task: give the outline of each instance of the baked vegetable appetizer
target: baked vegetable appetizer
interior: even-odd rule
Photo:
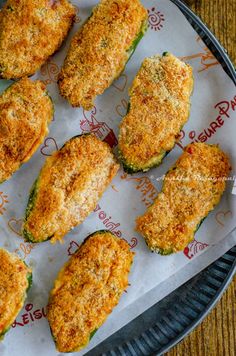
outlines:
[[[5,334],[10,328],[24,304],[26,298],[27,292],[30,287],[32,283],[32,273],[30,268],[17,256],[9,252],[4,249],[0,248],[0,341],[4,336]]]
[[[97,330],[105,321],[116,305],[117,305],[122,294],[128,285],[128,276],[133,259],[133,253],[130,251],[129,246],[124,240],[118,238],[108,231],[98,231],[88,237],[66,264],[59,273],[49,299],[47,316],[56,347],[59,352],[73,352],[78,351],[87,346],[90,340]]]
[[[83,222],[86,217],[94,210],[98,201],[119,169],[119,166],[108,144],[99,140],[94,135],[86,134],[71,139],[57,152],[47,159],[42,169],[31,190],[27,208],[23,230],[24,237],[31,242],[41,242],[50,239],[54,241],[62,239],[64,235],[77,225]]]
[[[31,75],[35,73],[42,65],[61,45],[73,23],[75,15],[75,10],[68,0],[36,0],[32,1],[26,0],[7,0],[0,13],[0,77],[8,79],[13,79]]]
[[[72,106],[82,107],[87,110],[92,109],[96,96],[102,94],[122,72],[128,60],[146,31],[147,27],[147,12],[141,4],[139,0],[102,0],[99,5],[94,8],[92,14],[88,20],[72,39],[68,53],[58,80],[59,88],[62,96],[69,100]]]
[[[217,145],[209,145],[202,143],[195,143],[187,146],[184,152],[177,161],[175,165],[167,174],[165,178],[162,191],[156,199],[153,205],[149,208],[145,214],[137,219],[137,229],[144,237],[149,248],[153,251],[163,255],[174,253],[183,250],[194,239],[194,235],[201,223],[220,201],[222,195],[226,186],[226,182],[230,169],[230,163],[228,157],[220,149]]]
[[[46,91],[45,85],[40,81],[32,81],[27,78],[23,78],[6,89],[0,96],[0,183],[10,178],[11,176],[21,165],[29,160],[35,152],[48,132],[48,125],[52,119],[54,110],[52,102]]]
[[[130,103],[127,115],[124,118],[120,125],[119,146],[119,155],[126,172],[131,173],[142,171],[148,171],[149,169],[159,165],[168,152],[174,147],[178,136],[183,126],[188,120],[190,109],[190,98],[193,88],[193,79],[192,68],[171,54],[165,52],[162,57],[156,56],[145,59],[134,81],[130,90]]]

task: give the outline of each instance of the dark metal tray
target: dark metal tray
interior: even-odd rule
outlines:
[[[160,355],[166,352],[179,342],[203,320],[221,297],[231,280],[236,271],[236,246],[203,271],[162,300],[110,337],[86,354],[88,356],[95,356],[99,355],[110,356],[120,355],[125,356]],[[224,49],[215,37],[197,16],[180,0],[170,0],[177,5],[197,32],[219,61],[224,69],[236,85],[236,75],[234,67]]]

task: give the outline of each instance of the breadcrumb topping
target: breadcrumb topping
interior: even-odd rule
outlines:
[[[60,272],[55,282],[55,286],[51,292],[47,315],[52,332],[58,351],[63,352],[67,352],[78,351],[87,345],[91,337],[95,332],[104,322],[113,309],[118,303],[121,295],[128,285],[128,276],[133,259],[133,254],[130,250],[128,245],[125,241],[118,238],[108,231],[99,231],[87,238],[85,241]]]
[[[40,242],[52,238],[51,242],[60,239],[75,226],[83,222],[86,217],[94,210],[98,201],[119,169],[119,165],[116,160],[108,144],[99,140],[93,135],[81,135],[70,140],[57,152],[47,159],[41,171],[37,181],[33,205],[31,210],[26,218],[24,226],[24,234],[26,238],[30,238],[33,242]]]
[[[35,0],[31,1],[25,0],[7,0],[0,13],[0,77],[8,79],[13,79],[31,75],[35,73],[42,65],[61,45],[73,23],[75,16],[75,10],[68,0]]]
[[[13,173],[24,163],[28,161],[35,152],[48,132],[48,125],[52,119],[53,115],[53,105],[51,99],[47,94],[45,85],[40,81],[32,81],[27,78],[23,78],[6,89],[0,96],[0,182],[10,178]]]
[[[215,206],[219,203],[226,186],[226,178],[228,177],[230,169],[230,163],[228,157],[222,152],[218,146],[201,143],[195,143],[187,146],[184,152],[177,161],[175,165],[167,174],[165,178],[162,191],[158,196],[153,205],[149,208],[145,214],[137,219],[137,230],[142,234],[151,250],[165,254],[179,251],[184,249],[194,238],[194,234],[203,220]]]
[[[24,263],[20,258],[15,255],[10,253],[0,247],[0,338],[4,336],[2,334],[4,334],[14,321],[19,312],[23,306],[26,294],[27,288],[29,287],[29,283],[27,278],[31,271]]]
[[[72,40],[64,65],[60,74],[58,83],[60,89],[61,95],[68,99],[72,106],[83,106],[84,109],[89,110],[93,107],[96,96],[101,94],[110,86],[114,79],[118,77],[122,71],[130,55],[130,49],[134,41],[142,29],[142,27],[147,18],[147,12],[141,4],[139,0],[102,0],[93,10],[92,15],[79,31],[75,35]]]
[[[176,138],[184,124],[187,122],[190,110],[190,98],[193,88],[193,77],[192,68],[171,54],[167,53],[161,57],[155,56],[145,59],[134,81],[130,90],[130,107],[128,113],[120,124],[119,147],[121,158],[127,167],[134,171],[146,171],[156,165],[160,164],[166,152],[170,151],[175,146]]]

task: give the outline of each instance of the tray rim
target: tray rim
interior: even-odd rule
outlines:
[[[215,306],[231,283],[233,278],[236,273],[236,257],[235,257],[231,267],[228,272],[227,275],[216,293],[203,311],[199,313],[196,319],[187,326],[185,330],[181,332],[167,344],[157,351],[155,351],[149,355],[155,355],[160,356],[167,352],[181,341],[199,325],[211,311]],[[228,72],[227,74],[231,77],[232,81],[236,84],[236,74],[234,66],[229,57],[227,52],[214,35],[204,23],[183,1],[179,0],[169,0],[174,4],[182,11],[184,15],[187,15],[187,19],[189,22],[189,18],[199,27],[210,41],[224,62]],[[224,255],[227,255],[231,250],[235,249],[236,245],[230,250]],[[220,260],[219,259],[213,263],[213,264]],[[221,65],[223,67],[222,62]],[[192,278],[196,278],[197,276]]]
[[[176,345],[200,324],[211,311],[220,299],[232,281],[233,278],[236,273],[236,257],[232,266],[229,271],[227,276],[216,294],[209,303],[205,310],[203,310],[195,320],[182,332],[175,338],[173,338],[171,342],[161,348],[156,355],[160,355],[168,351]],[[225,62],[225,64],[231,75],[231,78],[236,85],[236,74],[233,63],[231,61],[227,53],[227,50],[223,47],[215,36],[199,17],[181,0],[171,0],[182,12],[193,20],[210,40]]]
[[[202,322],[215,306],[231,283],[233,278],[236,273],[236,257],[229,271],[227,276],[216,294],[209,303],[207,307],[203,310],[195,320],[182,332],[167,345],[166,345],[158,351],[157,355],[161,355],[165,352],[167,352],[176,345],[187,336]],[[233,64],[231,60],[228,55],[227,50],[223,47],[215,36],[211,31],[197,15],[186,5],[184,1],[178,0],[170,0],[176,5],[177,5],[182,12],[193,20],[210,40],[225,62],[225,64],[231,75],[230,76],[235,85],[236,83],[236,72]]]
[[[224,293],[227,289],[231,283],[235,274],[236,274],[236,257],[229,271],[227,276],[219,289],[215,295],[206,307],[193,322],[189,324],[183,332],[182,332],[175,338],[162,348],[154,355],[159,356],[160,356],[169,351],[186,337],[203,321],[216,305],[222,297]],[[232,249],[228,251],[225,255],[233,249],[232,247]],[[194,278],[198,276],[193,277]],[[216,262],[219,260],[215,261]]]
[[[225,62],[225,64],[231,75],[230,76],[234,83],[235,85],[236,83],[236,73],[235,68],[228,54],[226,49],[221,45],[219,41],[209,28],[205,24],[198,15],[195,14],[183,0],[169,0],[173,3],[186,15],[192,19],[210,40],[217,50]],[[187,19],[189,22],[188,18]]]

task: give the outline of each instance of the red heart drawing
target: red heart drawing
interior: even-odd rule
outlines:
[[[123,92],[127,84],[128,77],[127,76],[124,72],[122,75],[111,85],[121,92]]]
[[[231,219],[233,215],[232,213],[233,212],[229,210],[225,212],[222,211],[218,212],[215,216],[215,218],[218,224],[222,226],[223,228],[225,225],[224,219],[225,220],[227,216],[230,216]]]
[[[71,241],[67,250],[68,254],[68,256],[72,256],[76,251],[78,249],[79,245],[77,242],[73,241]]]
[[[41,148],[40,151],[42,155],[47,156],[51,156],[53,152],[58,150],[58,146],[55,139],[51,137],[49,137],[44,140],[44,144]]]
[[[126,114],[128,106],[128,103],[126,99],[122,99],[121,102],[121,104],[117,105],[115,109],[118,115],[123,118]]]
[[[136,247],[138,243],[138,242],[137,238],[133,237],[131,239],[131,243],[129,243],[130,248],[132,249]]]
[[[8,226],[10,229],[12,231],[19,236],[23,236],[22,235],[21,229],[22,231],[22,225],[24,220],[22,218],[18,219],[14,218],[11,218],[8,222]]]

